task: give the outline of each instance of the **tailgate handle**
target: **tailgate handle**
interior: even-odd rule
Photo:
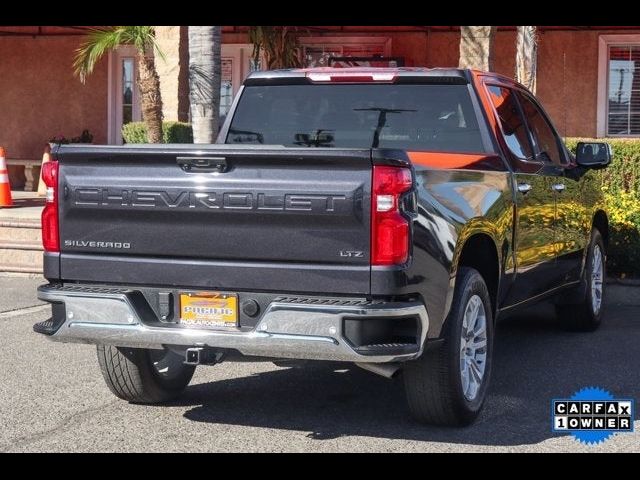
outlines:
[[[176,161],[185,172],[191,172],[195,173],[204,172],[213,172],[222,173],[228,171],[228,165],[225,157],[177,157]]]

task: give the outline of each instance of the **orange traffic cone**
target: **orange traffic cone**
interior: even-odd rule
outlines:
[[[51,146],[48,144],[46,144],[42,160],[42,167],[40,172],[39,183],[37,192],[38,196],[46,196],[46,186],[43,180],[42,175],[42,171],[44,166],[47,162],[51,161]]]
[[[0,208],[7,207],[12,207],[13,203],[12,198],[8,172],[6,161],[4,148],[0,147]]]

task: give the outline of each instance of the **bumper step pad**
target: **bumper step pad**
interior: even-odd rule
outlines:
[[[57,331],[64,322],[64,318],[60,321],[56,321],[52,318],[49,319],[35,324],[34,323],[33,328],[34,332],[39,333],[50,336],[56,333]]]
[[[419,352],[419,346],[414,343],[390,343],[388,344],[379,344],[363,345],[353,349],[361,355],[403,355]]]

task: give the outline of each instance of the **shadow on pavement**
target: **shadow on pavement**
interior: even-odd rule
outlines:
[[[193,406],[183,416],[192,421],[311,432],[307,436],[318,440],[349,436],[360,436],[484,445],[510,445],[533,444],[554,436],[550,430],[550,402],[552,398],[569,396],[582,387],[597,385],[609,390],[615,396],[638,397],[640,392],[640,376],[633,370],[640,362],[640,307],[621,307],[609,306],[603,327],[595,333],[567,333],[558,328],[546,305],[500,323],[498,327],[492,383],[483,413],[474,425],[461,429],[437,428],[415,424],[410,418],[405,402],[401,378],[390,381],[345,364],[311,363],[303,368],[280,369],[247,377],[204,384],[190,387],[178,405]]]

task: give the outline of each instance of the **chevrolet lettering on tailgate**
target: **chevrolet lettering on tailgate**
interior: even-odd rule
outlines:
[[[342,213],[348,211],[353,200],[344,195],[337,195],[294,193],[277,194],[237,192],[193,191],[170,192],[164,191],[120,190],[101,188],[73,187],[73,201],[76,206],[91,206],[95,207],[106,206],[138,207],[197,208],[239,210],[288,211],[305,211],[317,213]]]

